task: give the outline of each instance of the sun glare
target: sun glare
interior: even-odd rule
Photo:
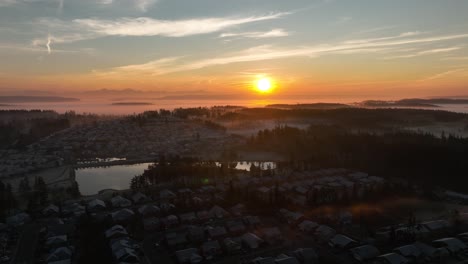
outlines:
[[[267,93],[271,91],[273,87],[272,82],[269,78],[262,78],[258,80],[257,79],[256,86],[257,90],[262,93]]]

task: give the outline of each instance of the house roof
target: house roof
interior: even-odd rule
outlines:
[[[394,253],[389,253],[379,256],[378,258],[384,259],[390,264],[404,264],[408,262],[408,259],[398,254]]]
[[[356,243],[357,243],[356,241],[346,236],[341,234],[336,234],[331,240],[330,238],[330,242],[333,246],[337,247],[344,248],[351,244]]]
[[[122,221],[126,221],[133,217],[135,213],[131,210],[126,208],[115,212],[111,214],[113,220],[117,222]]]
[[[435,220],[437,221],[432,221],[421,223],[421,225],[422,225],[428,229],[432,231],[434,231],[446,228],[450,226],[450,224],[448,221],[444,220]]]
[[[106,205],[104,201],[97,199],[95,199],[93,200],[88,203],[88,207],[91,208],[101,207],[104,208],[106,207]]]
[[[202,261],[202,257],[199,254],[198,249],[194,248],[190,248],[186,249],[174,252],[179,263],[198,263]]]
[[[359,261],[364,261],[369,260],[376,257],[380,254],[380,252],[375,246],[369,245],[364,245],[352,249],[350,250],[354,258]]]
[[[421,250],[416,246],[413,244],[409,245],[407,245],[399,247],[394,249],[395,252],[405,257],[417,258],[418,257],[422,254]]]
[[[446,248],[452,252],[466,249],[467,247],[467,245],[465,244],[460,240],[456,238],[442,238],[444,239],[439,239],[432,242],[438,244],[443,244]]]
[[[160,208],[154,205],[144,205],[138,209],[139,213],[145,216],[148,215],[154,215],[159,213],[160,212]]]
[[[122,197],[123,196],[116,196],[112,198],[111,201],[113,207],[127,207],[131,205],[131,201],[127,199]]]
[[[230,214],[226,211],[226,210],[219,206],[215,205],[208,212],[211,217],[216,218],[221,218],[226,216]]]
[[[315,222],[308,220],[303,220],[298,226],[301,231],[306,232],[310,232],[316,229],[319,225]]]
[[[292,257],[285,256],[283,257],[277,258],[275,261],[276,264],[299,264],[299,262],[296,258]]]
[[[242,240],[246,245],[252,249],[254,249],[258,248],[263,241],[263,240],[259,238],[259,237],[252,233],[247,233],[242,236]]]
[[[336,234],[336,231],[332,228],[328,226],[324,225],[320,225],[315,231],[315,234],[323,239],[329,239]]]

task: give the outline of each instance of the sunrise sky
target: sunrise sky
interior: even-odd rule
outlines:
[[[24,90],[60,94],[105,89],[130,89],[168,93],[213,94],[254,94],[254,84],[259,78],[270,78],[274,83],[275,91],[260,96],[346,95],[379,97],[440,96],[468,96],[468,1],[462,0],[315,0],[54,0],[0,0],[0,94],[13,94]]]

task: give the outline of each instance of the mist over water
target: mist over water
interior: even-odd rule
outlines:
[[[331,103],[352,104],[369,99],[357,98],[336,98],[318,97],[315,99],[307,99],[303,100],[291,99],[264,99],[242,100],[161,100],[153,101],[135,100],[129,99],[128,102],[151,103],[149,104],[112,105],[116,102],[108,100],[85,100],[74,102],[63,102],[53,103],[49,102],[35,103],[22,103],[8,104],[0,107],[2,110],[13,109],[23,109],[30,110],[34,109],[47,110],[53,110],[62,113],[69,111],[74,111],[78,113],[89,113],[109,115],[127,115],[147,111],[163,109],[171,110],[177,108],[203,107],[222,106],[229,105],[233,106],[254,107],[263,107],[272,104],[300,104],[323,103]],[[460,104],[447,105],[449,104],[435,108],[429,107],[416,107],[419,109],[440,110],[464,113],[468,113],[468,105]]]

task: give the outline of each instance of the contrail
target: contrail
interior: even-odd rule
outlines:
[[[48,54],[51,54],[51,49],[50,45],[52,41],[51,42],[51,38],[52,37],[48,36],[48,41],[46,45],[48,52]]]

